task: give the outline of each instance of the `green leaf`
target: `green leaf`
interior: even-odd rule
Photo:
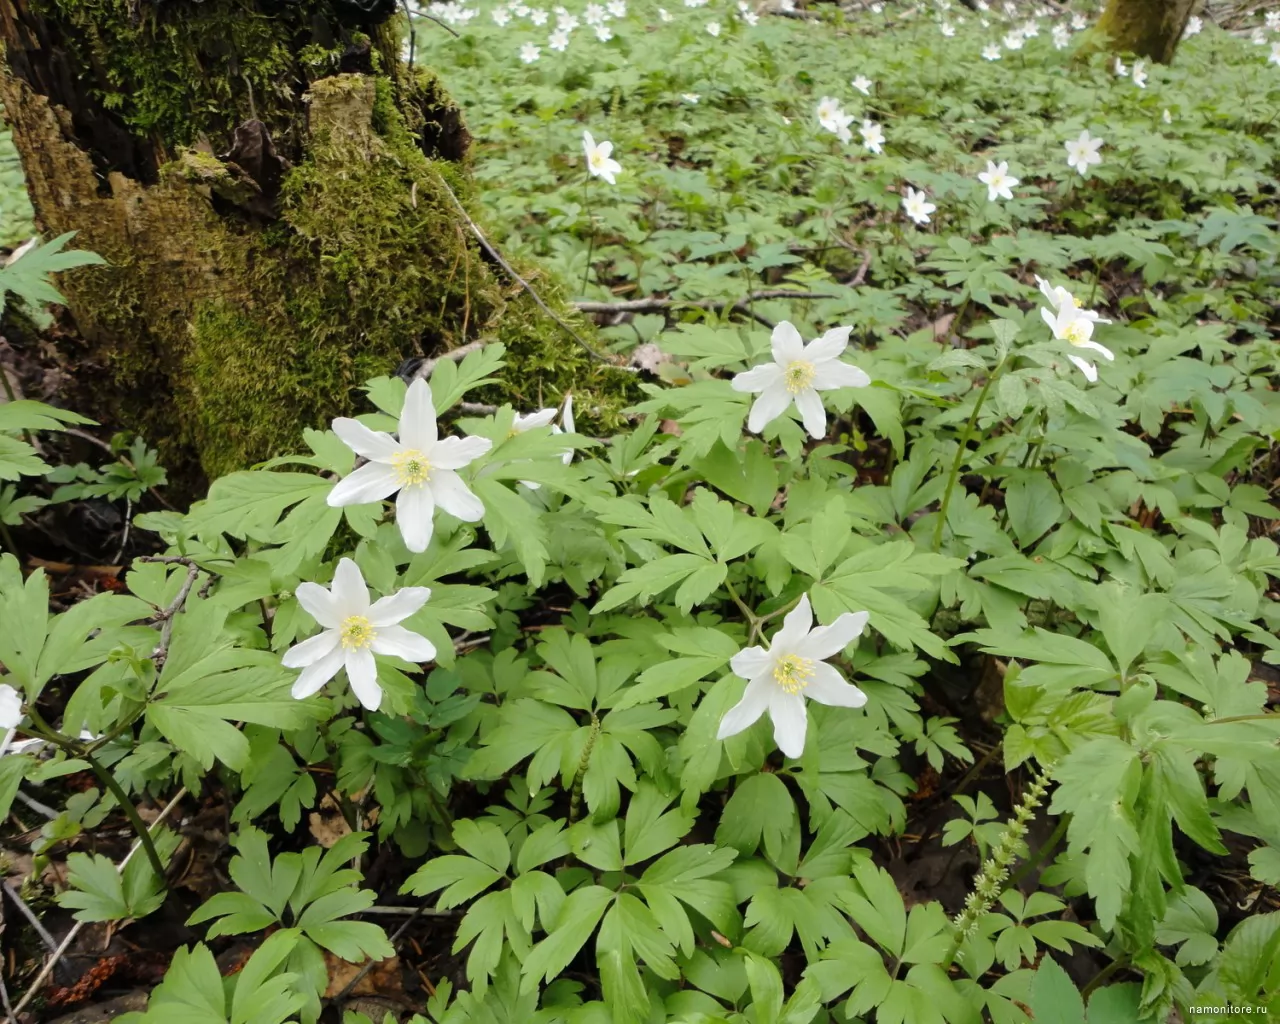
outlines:
[[[756,1024],[776,1024],[780,1019],[784,996],[782,978],[777,968],[771,961],[752,952],[745,952],[745,967],[752,1000],[751,1006]]]
[[[1050,957],[1046,955],[1042,959],[1031,983],[1029,1004],[1036,1024],[1085,1024],[1085,1006],[1080,994],[1064,970]]]
[[[565,900],[553,930],[534,947],[523,963],[521,991],[532,992],[540,980],[549,982],[560,974],[590,938],[606,909],[616,897],[610,889],[595,884],[573,891]]]
[[[1005,493],[1010,524],[1023,548],[1029,547],[1057,522],[1063,511],[1062,501],[1050,478],[1043,472],[1031,473],[1020,473],[1006,488]]]

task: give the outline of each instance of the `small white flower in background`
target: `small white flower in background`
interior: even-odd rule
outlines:
[[[568,13],[558,14],[557,23],[557,27],[562,31],[566,33],[571,32],[579,27],[579,20],[574,16]]]
[[[295,593],[300,604],[323,628],[322,632],[289,648],[282,657],[283,666],[303,670],[292,686],[292,696],[298,700],[314,695],[345,666],[351,687],[361,705],[372,712],[380,708],[383,692],[377,681],[376,654],[398,657],[417,664],[435,660],[437,648],[426,638],[399,625],[401,621],[417,612],[427,601],[432,591],[424,587],[406,587],[371,604],[364,578],[356,562],[343,557],[336,570],[331,590],[310,581],[300,584]]]
[[[594,177],[601,177],[611,185],[616,184],[615,177],[622,169],[619,163],[611,158],[612,148],[612,143],[608,141],[602,141],[597,144],[589,131],[583,131],[583,146],[589,174]]]
[[[1002,7],[1006,16],[1011,17],[1017,12],[1017,6],[1010,0],[1004,0]]]
[[[556,408],[547,408],[534,413],[515,415],[511,429],[511,435],[520,434],[532,429],[549,426],[553,434],[574,431],[572,409],[572,395],[567,395],[565,401],[563,414],[561,418],[564,425],[564,430],[552,422],[561,412]],[[573,448],[567,448],[562,454],[562,462],[567,466],[573,459]],[[533,481],[521,480],[522,484],[532,490],[537,490],[542,485]]]
[[[1162,113],[1162,119],[1165,124],[1168,125],[1173,123],[1173,118],[1169,109],[1165,108]]]
[[[749,431],[759,433],[794,402],[806,429],[813,438],[820,439],[826,435],[826,417],[819,391],[848,387],[867,387],[872,381],[864,371],[839,359],[847,347],[850,327],[836,327],[806,345],[798,330],[789,322],[783,321],[773,329],[771,340],[772,361],[735,375],[730,384],[735,391],[760,394],[751,407],[747,425]]]
[[[1132,80],[1137,87],[1145,89],[1148,77],[1145,67],[1145,62],[1139,60],[1134,63],[1132,70]]]
[[[524,4],[520,3],[515,5],[510,8],[515,17],[522,18],[528,17],[531,12],[531,8]]]
[[[594,32],[599,42],[606,42],[613,38],[613,32],[608,26],[603,24],[594,27]]]
[[[859,75],[851,81],[852,87],[864,95],[870,95],[870,91],[873,85],[873,81],[863,75]]]
[[[705,29],[707,33],[713,37],[719,37],[721,30],[721,26],[719,22],[713,21],[706,24]]]
[[[787,757],[798,758],[803,755],[807,730],[806,697],[829,706],[856,708],[866,705],[866,693],[846,681],[836,669],[824,662],[839,653],[863,632],[869,619],[869,612],[843,613],[831,625],[815,627],[809,598],[806,594],[795,608],[785,616],[782,627],[773,636],[768,647],[750,647],[739,652],[729,661],[734,674],[749,681],[742,699],[723,716],[716,735],[721,740],[745,731],[767,712],[773,724],[774,742]]]
[[[952,24],[944,21],[939,26],[939,30],[942,36],[946,38],[954,37],[956,30]]]
[[[1053,311],[1042,307],[1040,311],[1043,319],[1053,332],[1056,339],[1066,341],[1074,347],[1089,349],[1097,352],[1110,361],[1114,361],[1114,355],[1110,350],[1091,339],[1096,323],[1111,324],[1110,320],[1102,318],[1096,311],[1083,309],[1071,292],[1061,286],[1052,286],[1038,275],[1036,279],[1041,292],[1053,307]],[[1090,383],[1096,382],[1098,376],[1096,366],[1085,359],[1069,353],[1067,358],[1082,372]]]
[[[996,44],[989,44],[982,50],[982,57],[989,61],[996,61],[1001,59],[1002,53],[1001,49]]]
[[[545,25],[548,19],[548,12],[542,9],[532,9],[529,15],[530,22],[535,26],[541,27]]]
[[[906,193],[902,200],[902,206],[908,217],[918,225],[928,224],[930,220],[930,214],[936,210],[936,205],[929,203],[927,194],[923,191],[918,191],[908,185]]]
[[[660,20],[667,24],[673,20],[673,16],[665,9],[659,7],[658,11]]]
[[[1072,15],[1071,20],[1071,27],[1073,31],[1083,31],[1087,26],[1087,19],[1083,14],[1077,13]]]
[[[1025,41],[1023,36],[1018,32],[1009,32],[1003,38],[1003,44],[1006,50],[1015,51],[1022,49]]]
[[[388,433],[374,431],[352,418],[335,418],[331,427],[346,445],[368,461],[336,484],[326,499],[332,508],[380,501],[398,492],[395,521],[410,552],[425,552],[433,532],[433,518],[436,507],[466,522],[478,522],[484,515],[484,506],[466,486],[456,472],[491,450],[492,441],[478,437],[450,437],[439,439],[431,391],[427,382],[418,378],[409,387],[399,421],[398,440]]]
[[[1092,137],[1087,129],[1082,131],[1078,138],[1064,143],[1068,158],[1068,166],[1074,168],[1084,177],[1088,176],[1090,165],[1102,163],[1099,151],[1104,143],[1102,139]]]
[[[1265,14],[1265,23],[1267,28],[1271,30],[1280,30],[1280,12],[1274,11],[1270,11]]]
[[[565,397],[561,418],[561,425],[552,425],[552,433],[576,433],[573,411],[573,396],[570,392]],[[566,448],[562,454],[562,461],[564,465],[568,465],[572,462],[574,455],[574,448]]]
[[[531,43],[526,43],[521,47],[520,54],[520,58],[524,63],[529,64],[537,61],[540,56],[540,47]]]
[[[838,100],[824,95],[819,102],[816,112],[821,127],[828,131],[834,132],[838,130],[839,120],[843,112]]]
[[[989,10],[989,5],[986,0],[976,0],[975,6],[978,11],[984,13]]]
[[[1188,21],[1186,28],[1184,32],[1184,37],[1190,37],[1199,34],[1203,29],[1203,19],[1198,16],[1192,16]]]
[[[611,0],[607,5],[608,13],[616,18],[624,18],[627,14],[627,6],[625,0]]]
[[[1037,22],[1033,20],[1029,20],[1021,26],[1019,31],[1024,38],[1033,38],[1038,36],[1039,32],[1039,26]]]
[[[749,26],[753,27],[757,25],[759,20],[759,16],[755,12],[749,11],[741,14],[741,20]]]
[[[504,8],[496,8],[491,13],[491,17],[494,23],[500,27],[504,27],[509,23],[511,16],[509,11]]]
[[[882,154],[885,138],[882,127],[879,123],[869,120],[864,120],[859,130],[865,148],[876,155]]]
[[[683,93],[681,97],[686,103],[697,105],[700,99],[700,94],[694,93]]]
[[[999,198],[1012,200],[1013,196],[1011,188],[1019,184],[1020,180],[1008,175],[1008,162],[1002,162],[998,165],[989,160],[985,172],[979,173],[978,180],[988,187],[988,201],[994,201]]]
[[[779,0],[779,10],[785,12],[794,12],[796,9],[795,0]]]
[[[1260,28],[1255,28],[1250,35],[1251,42],[1255,45],[1265,45],[1267,41],[1267,36],[1265,31]]]
[[[879,2],[875,2],[870,5],[870,11],[876,15],[883,13],[883,4]]]
[[[562,29],[557,29],[550,34],[548,41],[548,46],[553,50],[561,52],[565,51],[568,45],[569,39],[568,32]]]
[[[604,23],[606,16],[605,8],[595,3],[589,3],[583,11],[582,19],[586,25],[593,27]]]
[[[1070,39],[1070,29],[1064,24],[1059,23],[1055,25],[1052,31],[1052,39],[1055,49],[1060,50],[1064,49],[1069,45]]]
[[[1271,51],[1267,61],[1270,63],[1280,65],[1280,42],[1273,42],[1271,45]]]
[[[1119,57],[1117,57],[1114,62],[1113,68],[1114,74],[1118,77],[1126,77],[1129,72],[1127,67]]]
[[[705,5],[709,0],[684,0],[684,5],[689,8],[697,8]]]

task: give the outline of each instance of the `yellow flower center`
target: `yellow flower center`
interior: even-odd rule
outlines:
[[[356,615],[345,618],[340,627],[340,640],[342,648],[351,649],[360,649],[369,647],[373,643],[376,633],[372,623],[364,616]]]
[[[604,163],[605,158],[601,152],[595,149],[590,156],[590,163],[593,168],[598,170],[602,168]]]
[[[795,394],[811,386],[815,376],[815,368],[813,364],[805,361],[798,360],[789,364],[784,372],[784,382],[789,393]]]
[[[398,451],[391,459],[391,463],[401,487],[418,485],[428,481],[430,477],[431,465],[421,451],[410,449]]]
[[[1082,320],[1074,320],[1065,327],[1063,331],[1063,338],[1071,344],[1078,347],[1088,340],[1088,332]]]
[[[776,682],[784,691],[794,694],[799,692],[807,686],[809,679],[814,675],[813,660],[792,654],[782,656],[774,666],[773,675]]]

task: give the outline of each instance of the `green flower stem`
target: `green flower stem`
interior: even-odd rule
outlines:
[[[1027,788],[1011,819],[975,881],[964,908],[953,923],[955,934],[952,944],[941,965],[944,971],[950,967],[964,940],[975,932],[981,920],[994,904],[1001,892],[1005,889],[1010,876],[1009,868],[1016,857],[1019,846],[1027,832],[1028,824],[1047,792],[1052,766],[1044,767]]]
[[[940,551],[949,506],[959,474],[960,467],[967,451],[967,446],[975,427],[982,408],[993,384],[1003,370],[1008,358],[1007,354],[997,365],[985,382],[978,396],[976,403],[962,434],[956,454],[952,464],[939,512],[939,517],[934,533],[932,548],[934,552]]]
[[[134,804],[116,779],[86,748],[53,729],[43,718],[33,704],[29,702],[26,711],[41,737],[71,754],[86,761],[92,771],[116,800],[129,820],[151,865],[162,885],[166,885],[165,870],[147,825],[142,820]]]
[[[583,204],[588,220],[588,246],[586,263],[581,291],[585,296],[591,273],[591,261],[594,249],[595,235],[594,217],[589,203],[590,173],[583,182]]]

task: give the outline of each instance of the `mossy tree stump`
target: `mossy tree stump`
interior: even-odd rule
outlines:
[[[143,433],[178,470],[200,468],[211,477],[299,446],[301,429],[365,407],[357,387],[414,355],[430,356],[479,338],[507,343],[514,368],[506,392],[516,404],[553,403],[570,387],[591,389],[609,374],[485,259],[447,193],[445,184],[466,201],[471,189],[465,166],[469,139],[461,115],[432,73],[403,64],[393,3],[365,11],[363,0],[0,0],[0,32],[5,48],[0,100],[22,158],[39,227],[48,235],[77,230],[76,246],[100,252],[111,264],[66,275],[61,283],[84,343],[63,355],[90,413]],[[534,271],[525,274],[554,307],[565,309],[553,282]]]

